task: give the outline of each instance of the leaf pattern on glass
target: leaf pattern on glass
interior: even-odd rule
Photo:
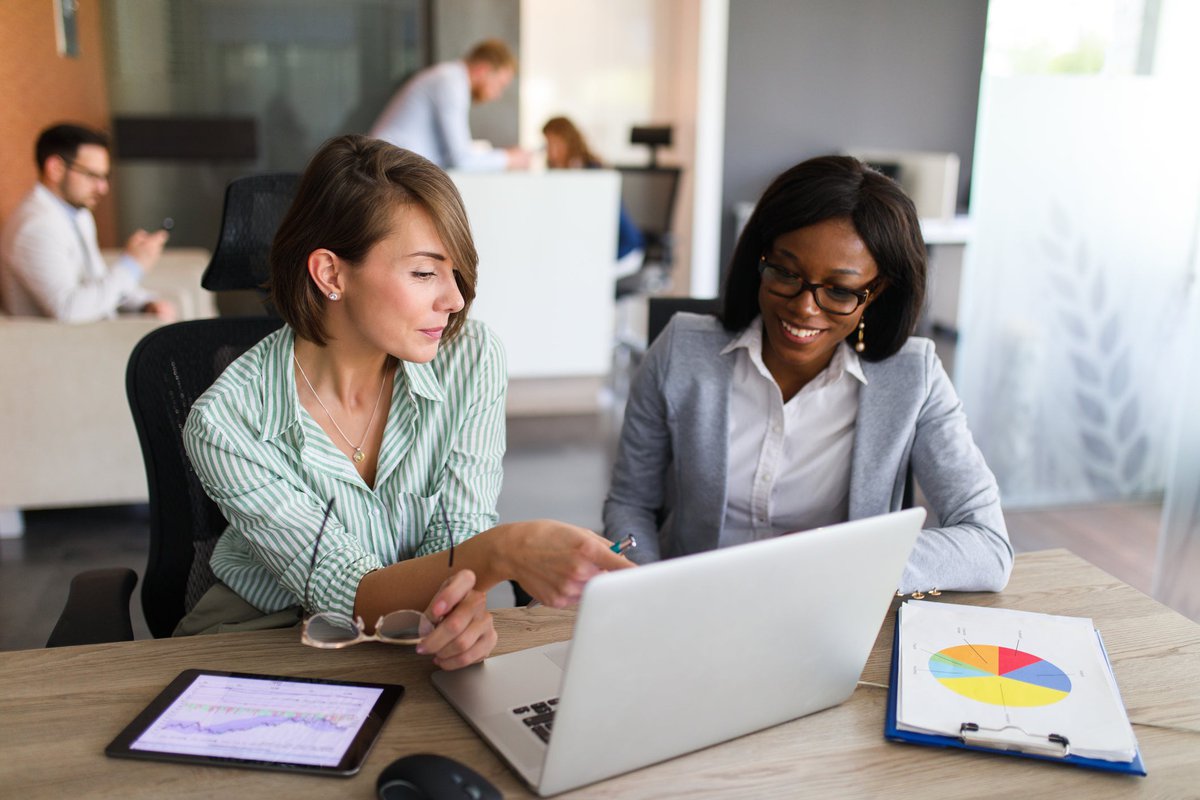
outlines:
[[[1106,412],[1102,403],[1093,396],[1082,391],[1078,391],[1075,396],[1080,412],[1085,419],[1098,427],[1103,426],[1106,421]]]
[[[1070,399],[1075,447],[1069,447],[1055,462],[1061,470],[1074,466],[1098,496],[1112,498],[1127,496],[1141,490],[1148,467],[1150,440],[1144,428],[1133,361],[1118,298],[1110,289],[1107,271],[1093,256],[1088,244],[1077,237],[1068,208],[1053,202],[1049,212],[1050,230],[1038,240],[1037,247],[1053,264],[1048,276],[1063,288],[1052,323],[1059,328],[1072,381]]]
[[[1119,439],[1124,440],[1131,439],[1138,422],[1138,402],[1136,397],[1130,397],[1125,403],[1119,414],[1117,421],[1116,433]]]
[[[1132,483],[1136,477],[1140,475],[1145,467],[1149,448],[1149,440],[1145,434],[1138,437],[1127,453],[1122,466],[1121,475],[1126,481]]]
[[[1121,332],[1120,327],[1119,317],[1115,312],[1103,326],[1100,332],[1099,341],[1101,351],[1111,351],[1119,338]]]
[[[1097,365],[1082,355],[1073,352],[1069,357],[1078,378],[1085,383],[1095,386],[1099,386],[1101,382],[1101,375]]]

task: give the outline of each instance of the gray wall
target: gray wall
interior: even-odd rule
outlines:
[[[858,148],[952,151],[960,156],[959,207],[965,207],[971,169],[988,0],[736,0],[730,3],[721,261],[726,265],[733,248],[733,206],[740,201],[755,201],[774,176],[807,157]]]

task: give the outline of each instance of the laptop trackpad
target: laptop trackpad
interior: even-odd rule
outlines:
[[[557,666],[561,670],[565,670],[570,643],[568,640],[543,647],[542,653]]]

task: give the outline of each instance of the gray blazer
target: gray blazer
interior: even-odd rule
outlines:
[[[868,383],[861,388],[849,488],[849,519],[873,516],[900,509],[908,462],[933,512],[918,540],[898,586],[903,593],[934,588],[970,591],[1003,589],[1011,571],[1013,554],[1001,510],[997,484],[969,432],[961,405],[929,339],[910,338],[898,353],[880,362],[861,362]],[[719,354],[734,337],[714,317],[683,313],[676,315],[648,351],[631,388],[604,514],[606,536],[614,540],[631,533],[639,539],[633,560],[647,562],[716,548],[726,506],[730,391],[735,354]]]

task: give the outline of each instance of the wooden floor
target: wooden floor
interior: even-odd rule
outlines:
[[[1018,552],[1056,548],[1066,548],[1146,594],[1151,594],[1162,508],[1159,502],[1108,504],[1005,512],[1010,539]]]

